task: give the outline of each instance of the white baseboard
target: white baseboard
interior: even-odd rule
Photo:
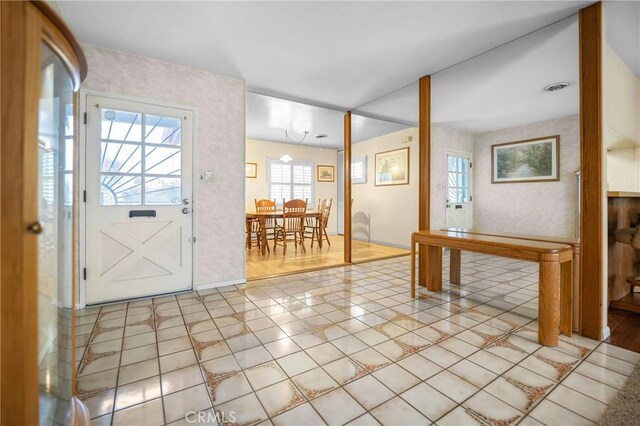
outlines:
[[[211,283],[199,284],[195,286],[194,290],[198,291],[200,290],[204,290],[222,287],[233,285],[244,284],[246,283],[246,278],[242,278],[242,279],[231,280],[222,282]]]
[[[611,335],[611,331],[609,327],[607,325],[603,331],[603,341],[607,339]]]
[[[80,303],[76,303],[75,306],[75,310],[80,310],[85,308],[87,306],[85,305]]]

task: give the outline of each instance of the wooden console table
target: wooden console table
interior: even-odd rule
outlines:
[[[465,228],[452,227],[442,230],[457,232],[498,237],[512,238],[535,241],[565,244],[571,246],[573,253],[573,278],[572,301],[572,306],[573,330],[580,330],[579,317],[580,271],[580,240],[576,238],[522,234],[500,233],[483,232]]]
[[[462,250],[535,262],[539,263],[538,338],[538,343],[547,346],[557,346],[559,331],[570,336],[572,332],[571,322],[572,318],[571,294],[572,280],[572,260],[573,256],[571,245],[482,235],[451,231],[424,230],[412,233],[411,242],[411,296],[415,298],[415,262],[416,244],[423,244],[427,246],[427,289],[431,291],[442,291],[442,247],[451,248],[450,282],[460,284],[460,251]]]

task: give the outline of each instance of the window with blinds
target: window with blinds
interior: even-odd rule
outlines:
[[[351,183],[354,184],[367,183],[367,159],[366,155],[364,156],[358,156],[352,158],[351,167]]]
[[[313,201],[313,163],[305,161],[294,161],[286,163],[278,160],[268,160],[268,181],[269,199],[275,199],[279,208],[284,200],[299,199]]]

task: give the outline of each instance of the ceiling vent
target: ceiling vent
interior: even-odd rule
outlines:
[[[553,92],[558,91],[564,89],[569,86],[569,83],[561,82],[560,83],[556,83],[549,85],[544,88],[544,91],[549,92]]]

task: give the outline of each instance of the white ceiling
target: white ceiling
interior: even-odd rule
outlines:
[[[285,139],[285,130],[288,130],[290,140],[299,141],[307,130],[309,133],[301,144],[326,148],[339,149],[343,147],[343,120],[344,112],[322,108],[248,92],[247,97],[246,138],[274,142],[298,144]],[[354,143],[400,130],[408,126],[354,115],[352,119],[352,134]],[[327,134],[328,138],[320,139],[313,138],[318,134]]]
[[[585,1],[379,2],[173,2],[58,1],[63,16],[79,39],[83,42],[168,61],[243,79],[251,90],[319,105],[351,109],[414,81],[422,75],[430,74],[572,14],[591,2]]]
[[[604,9],[604,16],[606,39],[610,45],[637,76],[640,78],[640,2],[636,1],[606,1]]]
[[[472,133],[494,130],[577,114],[579,106],[578,77],[578,21],[574,15],[436,74],[432,78],[432,90],[431,111],[434,124]],[[338,148],[342,146],[342,112],[250,93],[247,98],[247,137],[280,142],[285,142],[284,130],[288,129],[294,139],[301,137],[305,129],[311,133],[304,141],[304,145],[311,145]],[[418,83],[416,82],[355,109],[352,124],[352,134],[354,142],[397,131],[407,126],[418,126]],[[543,87],[556,82],[567,82],[571,86],[558,92],[544,92]],[[329,138],[319,141],[312,137],[319,133],[329,134]]]
[[[578,21],[575,16],[547,27],[437,74],[432,77],[432,89],[431,118],[433,123],[473,133],[500,129],[579,113],[579,78]],[[543,91],[544,87],[557,82],[568,82],[570,87],[554,92]]]

